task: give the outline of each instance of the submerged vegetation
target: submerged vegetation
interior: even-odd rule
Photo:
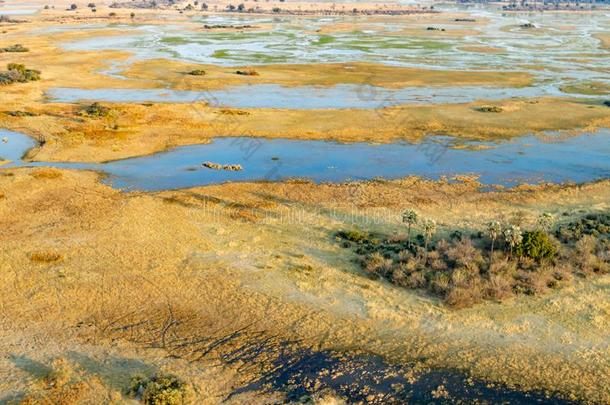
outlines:
[[[422,289],[443,299],[446,304],[455,307],[467,307],[486,300],[501,301],[519,294],[536,295],[560,287],[575,277],[586,277],[592,274],[604,274],[610,272],[610,213],[592,214],[557,227],[553,235],[547,231],[553,219],[547,214],[542,216],[535,229],[523,231],[516,225],[503,226],[494,220],[483,230],[447,230],[448,237],[432,240],[437,231],[436,222],[430,219],[419,220],[415,210],[407,210],[403,216],[403,221],[408,227],[406,236],[392,236],[368,233],[355,230],[341,231],[336,235],[344,247],[353,249],[358,256],[357,261],[365,272],[373,277],[381,277],[396,285],[411,289]],[[419,232],[413,242],[411,239],[411,228],[417,225]]]
[[[8,63],[6,71],[0,72],[0,85],[7,85],[15,83],[24,83],[41,80],[40,79],[41,72],[37,70],[27,69],[24,64]]]

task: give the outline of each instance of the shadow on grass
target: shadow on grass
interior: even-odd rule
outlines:
[[[572,402],[534,392],[529,393],[510,389],[498,385],[490,386],[481,381],[469,379],[464,373],[448,370],[433,370],[420,373],[414,378],[408,367],[388,364],[380,357],[368,354],[344,354],[328,351],[315,351],[307,349],[284,353],[276,359],[270,371],[257,380],[235,390],[228,399],[249,392],[283,392],[287,401],[296,401],[330,389],[334,394],[350,403],[480,403],[541,404],[571,404]]]

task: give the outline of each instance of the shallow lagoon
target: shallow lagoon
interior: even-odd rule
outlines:
[[[433,179],[460,174],[477,174],[483,184],[512,186],[524,182],[574,182],[581,183],[610,177],[610,130],[570,137],[555,135],[523,137],[497,143],[487,142],[462,142],[450,137],[431,136],[420,144],[401,143],[385,144],[353,143],[347,144],[322,141],[304,141],[281,139],[243,138],[216,138],[209,144],[179,147],[163,153],[100,164],[21,162],[20,158],[28,148],[34,146],[34,141],[22,134],[0,130],[0,136],[8,138],[8,143],[0,143],[0,156],[16,161],[10,166],[48,166],[102,171],[110,175],[105,181],[114,187],[129,190],[144,190],[149,191],[184,188],[233,181],[272,181],[290,178],[306,178],[318,182],[339,182],[380,178],[392,179],[415,175]],[[207,160],[222,164],[241,164],[245,170],[236,172],[206,169],[200,165]]]

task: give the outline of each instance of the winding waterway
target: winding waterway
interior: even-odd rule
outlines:
[[[35,146],[34,140],[20,133],[0,130],[0,137],[6,138],[7,143],[0,143],[0,157],[13,162],[3,167],[39,166],[103,171],[109,175],[104,181],[117,189],[153,191],[184,188],[235,181],[276,181],[292,178],[303,178],[318,182],[339,182],[380,178],[393,179],[414,175],[432,179],[456,175],[477,175],[482,184],[512,186],[526,182],[531,183],[547,182],[560,183],[571,182],[582,183],[610,177],[610,129],[605,130],[568,137],[555,134],[522,137],[498,142],[466,142],[447,136],[429,136],[420,144],[401,142],[386,144],[354,143],[341,143],[325,141],[229,137],[215,138],[208,144],[184,146],[156,154],[96,164],[85,163],[29,162],[21,160],[26,151]],[[212,170],[201,165],[205,160],[221,164],[239,164],[244,168],[240,171]]]

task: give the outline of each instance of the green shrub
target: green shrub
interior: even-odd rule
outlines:
[[[206,74],[207,73],[203,70],[199,69],[196,69],[191,71],[187,74],[194,76],[202,76]]]
[[[478,111],[483,112],[499,113],[503,111],[502,107],[496,106],[480,106],[482,107],[478,108]]]
[[[85,107],[83,111],[84,113],[85,114],[91,117],[105,117],[109,115],[111,111],[111,109],[107,107],[103,106],[99,103],[98,102],[94,102],[94,103],[90,105]]]
[[[258,76],[259,74],[257,71],[253,70],[238,70],[237,69],[236,74],[240,75],[249,76]]]
[[[557,255],[557,250],[546,233],[540,230],[526,232],[524,233],[522,242],[516,247],[516,255],[523,256],[537,260],[548,259],[552,259]]]
[[[149,405],[183,405],[188,403],[188,389],[187,384],[175,376],[167,374],[159,374],[147,379],[140,376],[133,378],[128,391],[128,395],[135,397],[139,397],[144,404]]]
[[[595,213],[589,214],[581,218],[569,223],[560,225],[555,231],[555,235],[563,242],[576,242],[586,235],[591,235],[601,239],[610,239],[610,213],[604,212],[606,213]]]
[[[4,52],[13,53],[18,53],[27,52],[30,50],[20,44],[16,44],[11,46],[3,48],[0,48],[0,53]]]
[[[14,111],[5,111],[4,114],[14,117],[31,117],[38,116],[38,114],[33,113],[25,111],[21,111],[18,110]]]
[[[369,235],[363,232],[355,230],[350,230],[352,231],[341,231],[336,234],[340,238],[350,241],[350,242],[361,243],[368,240],[369,236]]]

